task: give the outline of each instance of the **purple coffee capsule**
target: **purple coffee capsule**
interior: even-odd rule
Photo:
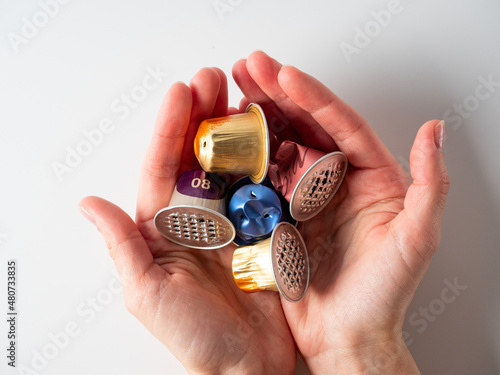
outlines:
[[[171,198],[169,206],[159,211],[156,215],[154,220],[157,230],[165,237],[175,243],[188,247],[199,249],[216,249],[230,244],[235,236],[235,229],[230,220],[225,216],[226,208],[227,183],[221,176],[198,169],[185,172],[178,180]]]

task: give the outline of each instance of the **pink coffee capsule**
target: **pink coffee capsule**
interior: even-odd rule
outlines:
[[[305,221],[317,215],[331,200],[339,188],[344,178],[348,163],[346,155],[339,151],[327,153],[289,141],[283,141],[270,163],[268,175],[275,189],[281,193],[290,204],[290,214],[296,221]]]

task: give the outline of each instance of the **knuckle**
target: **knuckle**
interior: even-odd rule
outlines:
[[[442,187],[444,195],[445,194],[447,194],[449,190],[450,186],[450,177],[446,169],[442,174],[441,177],[440,183]]]
[[[449,191],[450,185],[450,179],[448,173],[445,172],[440,176],[438,188],[437,203],[438,208],[442,211],[444,210],[446,204],[447,196]]]

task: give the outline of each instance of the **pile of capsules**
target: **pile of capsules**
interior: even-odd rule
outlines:
[[[287,140],[279,144],[276,137],[269,131],[264,113],[259,105],[251,103],[245,113],[205,120],[200,125],[194,141],[194,151],[202,169],[188,171],[180,176],[168,206],[155,215],[155,226],[160,233],[172,242],[191,248],[209,250],[221,248],[233,242],[238,246],[233,255],[232,268],[234,280],[240,289],[248,293],[264,290],[278,291],[286,300],[293,302],[299,301],[305,294],[309,281],[309,261],[306,246],[300,234],[295,227],[298,221],[305,221],[318,214],[333,197],[343,180],[347,169],[347,157],[341,152],[326,153]],[[230,180],[228,175],[245,175],[229,187]]]

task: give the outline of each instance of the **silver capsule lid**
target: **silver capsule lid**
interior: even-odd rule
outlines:
[[[223,247],[231,243],[235,236],[235,229],[232,223],[223,215],[211,209],[186,205],[177,205],[162,209],[156,215],[154,221],[157,230],[165,237],[169,240],[177,244],[192,248],[209,250]]]
[[[295,220],[302,221],[308,220],[318,214],[331,200],[339,188],[346,174],[348,164],[347,159],[344,153],[338,151],[325,155],[319,159],[306,171],[297,184],[292,194],[290,201],[290,211],[291,215]]]
[[[310,273],[310,269],[307,249],[304,240],[296,228],[288,222],[282,222],[275,227],[271,239],[271,254],[274,278],[278,289],[281,295],[287,300],[291,302],[296,302],[301,300],[305,294],[308,288]]]

